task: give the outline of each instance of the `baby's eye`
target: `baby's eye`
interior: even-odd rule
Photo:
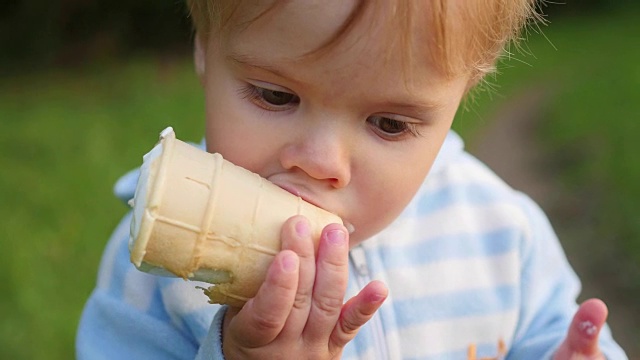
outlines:
[[[240,91],[241,96],[247,99],[256,105],[268,111],[282,111],[290,109],[300,103],[300,98],[296,95],[292,93],[278,89],[278,90],[271,89],[266,87],[262,87],[251,84],[246,84]],[[276,87],[278,86],[274,85],[272,86]]]
[[[286,105],[292,103],[296,103],[300,101],[297,96],[293,94],[282,91],[273,90],[262,88],[256,87],[256,90],[262,99],[266,102],[272,105],[277,106],[281,106]]]
[[[373,126],[378,133],[384,137],[396,139],[406,134],[417,135],[416,126],[415,124],[409,122],[397,120],[381,116],[370,116],[367,120],[368,123]]]

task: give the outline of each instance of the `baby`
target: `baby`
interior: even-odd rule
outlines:
[[[153,277],[136,271],[128,261],[126,245],[130,215],[117,228],[104,255],[97,286],[86,307],[77,336],[78,358],[325,359],[446,359],[485,358],[540,359],[626,359],[605,325],[607,307],[596,298],[576,306],[579,284],[545,216],[531,200],[506,185],[476,159],[462,150],[462,140],[449,129],[462,99],[493,68],[504,47],[535,14],[535,1],[409,0],[239,1],[189,0],[195,28],[195,66],[206,95],[206,149],[264,177],[284,189],[341,217],[346,225],[328,224],[315,249],[307,220],[299,215],[288,220],[282,228],[282,250],[275,258],[260,291],[241,308],[205,304],[207,298],[183,280]],[[119,181],[115,191],[125,200],[132,198],[136,173]]]

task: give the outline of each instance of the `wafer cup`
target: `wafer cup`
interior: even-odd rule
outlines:
[[[211,303],[228,304],[232,306],[241,306],[256,294],[266,275],[267,269],[274,257],[281,249],[281,225],[290,217],[299,214],[309,218],[312,237],[317,241],[324,226],[331,223],[343,223],[339,217],[307,202],[253,173],[226,160],[219,154],[206,152],[177,139],[172,128],[167,128],[161,134],[159,143],[144,157],[133,203],[133,214],[129,247],[132,262],[139,270],[157,275],[175,276],[214,284],[204,290]]]

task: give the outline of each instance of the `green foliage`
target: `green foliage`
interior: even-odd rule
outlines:
[[[0,120],[5,131],[0,132],[0,167],[4,170],[0,180],[0,227],[3,231],[3,249],[0,253],[0,282],[3,294],[0,301],[0,359],[73,359],[75,333],[81,310],[95,283],[99,260],[109,235],[127,208],[112,195],[112,186],[118,177],[141,163],[141,156],[155,144],[159,131],[171,124],[182,139],[198,142],[203,132],[203,100],[190,60],[174,64],[163,64],[149,60],[141,60],[115,66],[84,69],[74,73],[46,72],[0,81]]]
[[[184,1],[129,1],[121,0],[73,1],[20,0],[0,2],[0,73],[8,67],[22,70],[54,65],[68,66],[107,60],[145,51],[172,53],[178,50],[186,50],[190,45],[191,27]]]
[[[617,253],[627,265],[622,264],[618,276],[625,277],[618,282],[630,292],[640,295],[640,206],[637,202],[640,198],[640,143],[637,138],[640,134],[639,118],[640,108],[637,98],[640,81],[640,48],[632,45],[640,34],[637,24],[637,13],[632,12],[623,17],[599,19],[592,27],[586,28],[579,23],[567,23],[557,41],[573,49],[563,63],[555,66],[556,82],[556,95],[547,111],[547,120],[541,129],[540,135],[552,155],[557,154],[559,176],[572,192],[582,198],[578,203],[595,238],[607,246],[619,249]]]

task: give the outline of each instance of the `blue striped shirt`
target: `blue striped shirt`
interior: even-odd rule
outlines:
[[[343,354],[343,359],[467,359],[471,350],[478,358],[549,359],[564,337],[577,307],[575,300],[580,290],[579,280],[569,265],[554,231],[539,207],[526,196],[510,188],[483,164],[463,150],[461,139],[451,131],[422,187],[398,218],[384,230],[351,251],[347,298],[356,294],[365,284],[374,279],[382,280],[390,289],[389,297],[375,316],[346,347]],[[77,335],[77,354],[79,359],[221,359],[220,330],[225,307],[207,303],[207,298],[195,285],[205,285],[173,278],[158,277],[139,272],[129,261],[128,244],[130,213],[122,221],[113,234],[105,250],[99,271],[97,285],[85,307]],[[625,354],[612,339],[609,328],[605,327],[600,335],[601,347],[609,359],[626,359]],[[116,194],[124,200],[132,198],[138,174],[134,171],[124,176],[116,185]]]

